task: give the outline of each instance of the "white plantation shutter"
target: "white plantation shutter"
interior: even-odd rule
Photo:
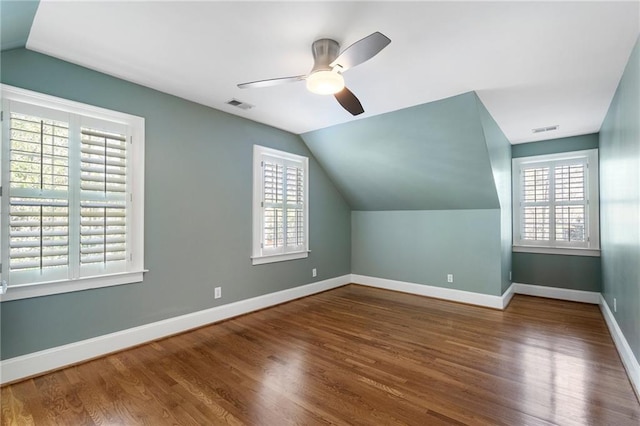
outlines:
[[[522,192],[522,241],[554,241],[581,244],[585,244],[588,238],[585,226],[586,199],[585,192],[585,175],[586,163],[582,160],[578,159],[568,163],[562,162],[523,167],[521,172]]]
[[[266,160],[262,162],[263,176],[263,200],[262,204],[263,218],[262,247],[263,251],[276,250],[284,246],[284,220],[283,216],[284,210],[284,166],[272,160]]]
[[[47,268],[68,265],[69,239],[68,201],[37,198],[28,198],[10,197],[10,271],[33,269],[38,269],[42,270]]]
[[[80,265],[86,271],[85,265],[99,266],[106,269],[110,267],[117,268],[116,264],[126,262],[127,252],[127,134],[111,132],[93,128],[81,127],[80,169]]]
[[[558,154],[520,159],[514,159],[514,242],[518,245],[532,245],[575,248],[592,248],[598,246],[597,229],[597,154],[595,150],[575,153]],[[589,166],[595,164],[596,172],[589,179]],[[590,202],[590,198],[595,198],[595,205]]]
[[[555,174],[555,184],[554,188],[555,202],[555,237],[556,241],[576,242],[586,242],[588,236],[586,230],[586,212],[587,208],[586,187],[586,165],[584,161],[567,164],[557,165],[554,170]]]
[[[550,230],[549,201],[550,201],[549,184],[549,167],[527,167],[522,170],[523,217],[522,226],[523,239],[528,240],[545,241],[549,240]]]
[[[293,166],[286,166],[286,242],[287,246],[296,250],[303,250],[305,242],[305,233],[304,204],[305,200],[304,191],[304,183],[305,175],[303,167]]]
[[[69,262],[69,122],[49,118],[46,110],[40,109],[38,115],[10,111],[9,118],[9,188],[8,272],[16,274],[17,282],[27,282],[33,279],[58,279],[66,276]]]
[[[297,258],[307,256],[308,248],[307,177],[308,160],[304,157],[263,147],[256,146],[254,150],[254,247],[253,252],[254,264]],[[268,260],[255,260],[268,257]]]
[[[304,190],[304,166],[288,160],[268,156],[264,156],[262,161],[263,177],[263,199],[262,203],[263,217],[262,248],[263,254],[287,253],[293,251],[300,251],[305,249]]]
[[[2,85],[2,147],[0,159],[0,175],[2,179],[0,230],[0,278],[2,282],[0,300],[9,300],[142,281],[143,268],[144,174],[144,119],[138,117]]]
[[[524,240],[547,241],[549,240],[550,230],[549,206],[528,207],[523,208],[523,228],[522,232]]]

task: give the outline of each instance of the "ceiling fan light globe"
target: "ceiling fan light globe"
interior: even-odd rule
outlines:
[[[343,75],[329,70],[320,70],[313,73],[307,77],[306,81],[307,89],[313,93],[324,95],[339,93],[345,87]]]

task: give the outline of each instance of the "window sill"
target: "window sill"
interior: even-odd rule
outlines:
[[[252,264],[256,265],[279,262],[292,260],[304,258],[307,258],[309,251],[302,251],[304,252],[299,252],[283,254],[270,255],[268,256],[252,257]]]
[[[533,246],[515,246],[511,247],[513,252],[527,253],[550,254],[562,255],[581,256],[600,257],[600,250],[598,249],[581,248],[555,247]]]
[[[65,280],[9,286],[5,294],[0,295],[0,302],[66,293],[84,290],[112,286],[135,283],[143,281],[143,274],[148,270],[140,270],[142,271],[119,273],[99,276],[97,277],[85,277],[74,280]]]

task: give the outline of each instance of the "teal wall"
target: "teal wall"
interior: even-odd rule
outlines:
[[[592,256],[577,256],[514,252],[512,263],[512,278],[513,282],[588,291],[600,292],[602,288],[601,269],[601,262],[600,257]],[[597,149],[599,145],[599,135],[596,133],[529,143],[512,145],[512,157],[516,158],[592,149]]]
[[[488,151],[494,180],[500,203],[500,230],[501,252],[501,293],[505,292],[511,284],[512,251],[512,198],[511,183],[512,179],[511,170],[511,144],[481,101],[477,97],[477,106]]]
[[[637,359],[640,360],[640,37],[633,50],[601,129],[600,136],[601,245],[603,284],[603,295],[609,307],[613,313],[613,299],[617,298],[617,311],[613,314]]]
[[[496,209],[500,207],[481,124],[478,117],[477,96],[472,92],[434,102],[362,119],[303,134],[302,138],[343,194],[354,210],[438,210],[461,209]]]
[[[495,209],[478,210],[389,211],[352,211],[352,273],[362,275],[501,296],[500,276],[501,272],[500,209]],[[454,273],[454,284],[447,283],[448,273]]]
[[[525,253],[513,252],[513,282],[588,291],[601,292],[601,266],[599,257],[543,254],[535,253]]]
[[[562,152],[568,152],[592,149],[597,149],[599,145],[599,137],[598,133],[581,135],[535,142],[516,144],[512,146],[512,157],[517,158],[531,156],[552,154]]]
[[[310,257],[305,259],[251,267],[252,145],[259,144],[310,157],[310,152],[298,136],[228,114],[24,49],[2,52],[2,83],[145,117],[146,121],[145,267],[150,269],[141,283],[1,303],[1,355],[4,359],[248,298],[350,273],[350,208],[312,156],[310,160]],[[223,299],[213,301],[213,286],[223,286]],[[319,276],[312,279],[310,270],[315,267]]]
[[[0,0],[0,43],[2,51],[22,47],[26,44],[30,31],[39,3],[39,1],[25,0],[7,1],[9,0]]]
[[[510,201],[511,161],[511,145],[475,94],[472,92],[439,101],[302,135],[305,141],[347,196],[355,210],[352,214],[352,272],[356,274],[500,296],[508,286],[511,261],[511,205]],[[351,181],[351,175],[357,173],[368,181]],[[454,284],[446,283],[448,273],[454,273]]]

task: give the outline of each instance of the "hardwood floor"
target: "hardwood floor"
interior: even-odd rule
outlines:
[[[640,425],[640,408],[597,306],[516,295],[505,312],[354,285],[350,285],[203,328],[2,388],[2,424],[70,425],[143,424],[154,425],[183,424],[286,425],[290,424],[427,425],[473,424],[510,425]]]

